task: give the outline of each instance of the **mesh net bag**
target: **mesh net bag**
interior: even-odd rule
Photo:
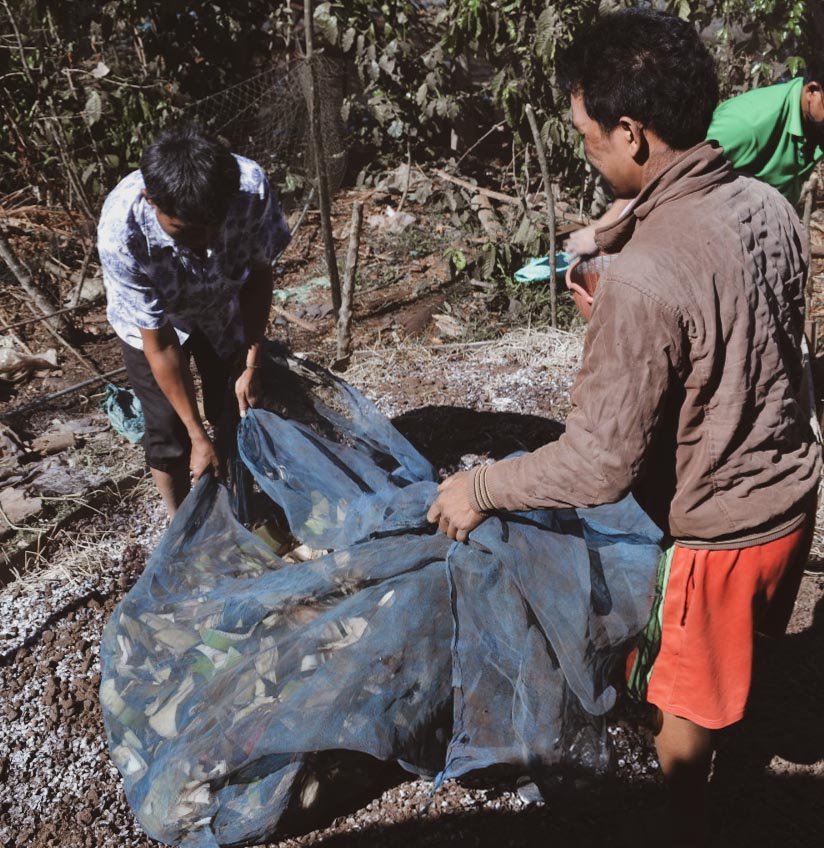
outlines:
[[[660,551],[660,533],[632,499],[591,509],[538,511],[492,516],[472,533],[468,544],[453,543],[424,519],[437,490],[432,467],[361,394],[326,371],[271,350],[265,360],[266,408],[251,410],[239,425],[237,461],[252,475],[252,514],[275,510],[287,518],[292,535],[328,552],[305,564],[289,565],[237,519],[236,503],[225,486],[205,477],[187,498],[139,580],[113,613],[103,636],[101,701],[111,755],[124,778],[126,795],[144,829],[155,839],[192,848],[252,844],[319,827],[356,788],[367,798],[382,791],[386,765],[442,781],[468,775],[483,779],[530,777],[537,781],[560,768],[602,773],[611,763],[605,715],[616,699],[611,676],[648,620]]]

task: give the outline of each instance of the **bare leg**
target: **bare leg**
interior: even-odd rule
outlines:
[[[190,489],[189,469],[185,464],[171,472],[160,471],[154,468],[150,469],[155,484],[162,497],[170,518],[174,517],[180,505]]]
[[[701,848],[707,844],[707,784],[713,751],[711,731],[688,720],[662,712],[661,728],[656,737],[656,747],[660,765],[671,791],[671,820],[674,833],[683,835],[682,845]]]

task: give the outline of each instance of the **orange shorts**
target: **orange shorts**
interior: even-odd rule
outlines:
[[[751,683],[754,637],[756,632],[772,636],[782,635],[790,618],[811,544],[814,519],[811,515],[800,528],[784,537],[764,544],[735,550],[696,550],[675,546],[669,552],[671,559],[661,608],[660,647],[648,679],[646,699],[666,713],[688,719],[703,727],[717,730],[743,718]]]

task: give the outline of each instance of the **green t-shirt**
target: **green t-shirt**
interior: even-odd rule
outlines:
[[[803,131],[800,100],[804,79],[798,78],[789,82],[752,90],[723,102],[716,109],[706,137],[718,142],[735,168],[758,178],[776,188],[793,204],[798,203],[805,178],[824,154],[822,148],[807,141]]]

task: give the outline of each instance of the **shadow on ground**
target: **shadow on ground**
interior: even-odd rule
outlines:
[[[668,848],[677,844],[665,812],[665,795],[662,786],[651,782],[640,785],[610,781],[597,788],[581,790],[575,799],[568,798],[520,811],[499,812],[489,809],[383,826],[375,825],[358,832],[334,835],[313,844],[329,848],[411,848],[419,846],[463,846],[469,848]],[[733,808],[722,807],[720,796],[714,806],[712,848],[743,848],[750,845],[760,848],[808,848],[821,843],[820,799],[821,783],[814,778],[797,776],[785,778],[770,777],[754,784],[745,777],[739,801]]]
[[[557,439],[564,430],[562,423],[534,415],[500,412],[486,412],[451,406],[428,406],[410,411],[393,419],[391,423],[437,468],[455,469],[464,454],[472,453],[499,459],[515,451],[530,451]]]

